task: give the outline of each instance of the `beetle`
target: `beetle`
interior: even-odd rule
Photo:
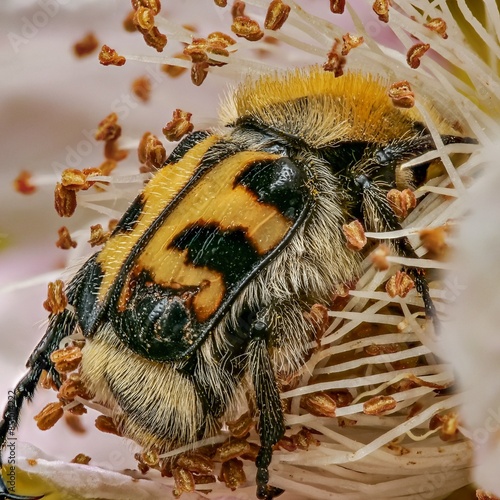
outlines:
[[[8,430],[17,426],[23,401],[31,399],[44,369],[58,386],[61,381],[50,358],[62,339],[78,330],[86,339],[80,373],[86,388],[113,411],[113,418],[123,434],[146,448],[164,452],[215,434],[230,415],[236,414],[249,387],[254,394],[261,447],[256,460],[257,498],[271,499],[283,491],[268,483],[273,447],[285,433],[285,421],[278,387],[304,365],[316,331],[303,314],[314,304],[328,305],[332,294],[358,277],[363,254],[347,246],[342,226],[356,219],[369,231],[393,231],[402,227],[386,195],[391,188],[416,188],[424,182],[429,164],[403,170],[403,163],[435,148],[431,135],[417,111],[394,107],[386,93],[387,83],[381,77],[352,73],[337,78],[317,67],[264,76],[241,85],[222,107],[222,120],[230,129],[225,135],[198,130],[181,141],[122,217],[103,248],[88,259],[65,288],[69,307],[50,317],[48,330],[28,360],[28,373],[17,385],[0,423],[0,445],[4,447]],[[422,298],[427,316],[434,319],[435,311],[423,270],[411,268],[407,270]],[[443,143],[475,142],[459,134],[446,120],[439,121]],[[393,242],[394,250],[405,257],[416,257],[406,238]],[[0,497],[25,500],[0,483]]]

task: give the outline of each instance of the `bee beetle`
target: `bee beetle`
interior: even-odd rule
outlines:
[[[363,254],[349,249],[342,227],[357,218],[367,231],[392,231],[401,227],[386,194],[392,188],[415,188],[424,182],[429,164],[403,170],[403,163],[435,148],[430,133],[416,110],[395,108],[387,94],[387,83],[378,77],[352,73],[337,78],[317,67],[264,76],[239,87],[223,106],[222,120],[231,129],[224,135],[200,131],[185,137],[127,210],[103,248],[88,259],[65,288],[70,308],[50,317],[48,330],[28,361],[28,373],[15,388],[13,402],[6,407],[0,427],[0,445],[5,447],[7,431],[17,426],[23,401],[31,399],[44,369],[58,386],[61,382],[50,357],[63,338],[78,331],[87,339],[79,372],[86,388],[110,410],[121,433],[147,448],[165,452],[217,433],[222,423],[237,412],[249,389],[254,396],[261,447],[256,460],[257,498],[271,499],[283,491],[268,483],[273,446],[283,437],[286,427],[278,388],[304,365],[316,332],[304,314],[314,304],[328,305],[333,293],[358,277]],[[422,269],[409,269],[429,317],[436,314]],[[442,119],[439,124],[443,143],[470,142]],[[404,238],[393,244],[394,250],[405,257],[416,257],[408,241]],[[28,499],[9,492],[0,482],[0,498]]]

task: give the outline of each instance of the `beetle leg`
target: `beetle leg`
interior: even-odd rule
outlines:
[[[50,354],[57,349],[60,342],[63,338],[72,333],[76,325],[76,318],[72,312],[65,310],[60,314],[52,316],[47,333],[42,339],[31,355],[27,364],[29,371],[18,383],[13,391],[9,392],[9,399],[0,422],[0,452],[6,447],[9,440],[18,426],[22,407],[25,401],[31,401],[33,397],[43,370],[47,370],[56,383],[60,386],[60,380],[50,361]],[[9,492],[0,473],[0,500],[6,499],[11,500],[35,500],[43,497],[30,497],[18,495]],[[0,472],[2,469],[2,461],[0,453]]]
[[[260,412],[259,423],[259,432],[261,447],[256,460],[257,472],[256,478],[257,482],[257,497],[261,499],[270,500],[284,491],[268,485],[269,475],[268,469],[272,458],[272,447],[284,436],[285,426],[280,397],[267,347],[267,340],[269,336],[269,327],[264,321],[257,319],[252,323],[250,331],[251,339],[248,349],[249,355],[249,362],[256,398],[257,406]]]

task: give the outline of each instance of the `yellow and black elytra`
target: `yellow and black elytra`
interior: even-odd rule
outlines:
[[[63,338],[78,330],[87,338],[80,372],[85,385],[112,413],[123,434],[145,447],[164,452],[217,433],[222,421],[234,418],[249,388],[254,391],[261,445],[257,460],[257,497],[271,499],[282,491],[267,484],[273,447],[286,432],[278,386],[303,366],[315,330],[302,314],[317,302],[327,305],[332,294],[357,277],[363,255],[348,249],[341,226],[359,218],[367,231],[398,230],[400,226],[387,198],[388,189],[414,187],[425,181],[428,165],[402,170],[401,164],[434,148],[433,140],[417,111],[395,108],[386,93],[387,83],[374,76],[348,74],[339,78],[315,68],[262,77],[241,86],[223,107],[222,120],[231,129],[225,136],[197,131],[183,140],[129,208],[103,248],[86,262],[66,288],[70,308],[50,318],[48,330],[28,361],[29,372],[19,383],[0,423],[0,444],[5,446],[7,430],[17,427],[22,401],[31,399],[43,369],[48,371],[56,383],[61,383],[49,357]],[[422,270],[409,269],[429,316],[434,316],[434,308]],[[474,142],[460,135],[431,109],[445,143]],[[394,243],[395,250],[406,256],[415,256],[406,238]],[[24,498],[11,493],[0,483],[0,498]]]

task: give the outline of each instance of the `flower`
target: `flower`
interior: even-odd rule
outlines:
[[[193,112],[192,122],[199,128],[214,124],[215,100],[228,81],[236,81],[248,70],[265,73],[276,68],[325,62],[332,71],[343,72],[344,57],[332,43],[350,30],[365,42],[347,36],[347,68],[383,74],[395,82],[410,81],[416,104],[437,143],[435,156],[440,158],[446,170],[416,194],[423,199],[406,220],[403,234],[410,236],[420,256],[425,254],[414,228],[441,227],[449,220],[462,216],[466,176],[474,181],[480,161],[476,145],[440,145],[433,115],[426,112],[425,101],[433,102],[441,112],[453,114],[465,131],[485,143],[496,126],[488,114],[498,109],[497,76],[462,34],[463,14],[476,33],[466,33],[482,50],[485,43],[496,46],[478,20],[460,3],[461,14],[423,0],[383,2],[367,2],[360,14],[347,2],[347,13],[337,17],[318,1],[299,9],[293,1],[291,15],[280,30],[273,33],[279,44],[240,41],[225,52],[210,53],[210,60],[225,66],[211,65],[202,86],[185,91],[188,79],[176,80],[157,70],[157,62],[191,66],[191,62],[135,47],[129,34],[115,32],[116,18],[123,19],[126,13],[102,2],[82,1],[65,6],[61,0],[46,1],[15,8],[10,2],[1,7],[9,20],[10,46],[4,49],[11,62],[10,75],[21,75],[7,90],[11,112],[2,116],[9,119],[7,163],[13,166],[2,171],[5,186],[20,168],[32,171],[37,192],[22,200],[12,191],[2,201],[1,213],[13,214],[0,230],[9,236],[1,255],[11,276],[1,290],[6,348],[2,353],[2,366],[8,367],[0,386],[7,388],[22,375],[18,359],[27,357],[40,334],[16,346],[19,331],[30,331],[32,322],[42,318],[40,284],[49,281],[48,276],[34,277],[48,269],[53,281],[59,273],[59,261],[72,265],[91,251],[85,244],[89,222],[107,227],[108,218],[117,216],[142,183],[132,153],[145,130],[161,130],[169,113],[177,109]],[[369,494],[382,498],[440,498],[469,483],[472,451],[456,413],[461,397],[443,392],[455,382],[446,345],[429,331],[415,306],[421,303],[415,291],[390,297],[378,287],[397,271],[395,266],[416,263],[388,256],[389,270],[377,271],[368,258],[356,289],[339,298],[329,315],[333,320],[321,337],[322,348],[314,353],[295,384],[281,395],[291,404],[287,422],[296,441],[303,439],[308,450],[276,451],[271,472],[272,483],[299,497],[327,497],[331,492],[347,498],[364,498]],[[89,478],[101,499],[121,495],[109,484],[126,480],[127,496],[160,495],[174,483],[151,470],[146,477],[152,481],[133,482],[122,470],[135,467],[131,445],[118,438],[87,431],[85,440],[75,441],[75,433],[60,423],[46,434],[33,430],[32,416],[43,407],[37,397],[24,416],[18,435],[40,446],[45,452],[19,447],[19,468],[39,474],[37,488],[72,488],[71,495],[80,494]],[[61,221],[40,206],[50,206],[51,189],[64,168],[81,169],[101,165],[101,147],[93,138],[93,127],[112,110],[116,112],[124,132],[119,145],[130,153],[117,171],[99,181],[111,183],[104,191],[80,191],[76,219],[69,219],[70,233],[79,245],[62,257],[50,249]],[[169,36],[169,44],[190,41],[189,31],[179,25],[195,20],[203,36],[216,29],[229,32],[230,13],[205,0],[202,9],[198,1],[193,16],[187,4],[156,16],[155,23]],[[124,68],[102,68],[94,59],[72,60],[68,48],[86,32],[75,34],[75,20],[127,58]],[[143,105],[130,89],[130,81],[147,73],[151,87],[151,103]],[[262,19],[270,2],[258,0],[246,1],[252,19]],[[69,464],[78,449],[92,457],[91,465]],[[207,66],[195,61],[194,80],[200,84]],[[449,290],[436,288],[433,294],[437,305],[449,297]],[[450,159],[452,152],[466,155],[457,171]],[[433,268],[448,268],[447,264],[431,258],[426,264]],[[211,485],[215,495],[228,494],[224,484]],[[254,486],[238,489],[238,495],[254,496]],[[38,286],[14,291],[24,279]],[[33,264],[33,247],[45,260]],[[498,15],[496,4],[484,1],[486,8]],[[63,461],[53,462],[45,453],[54,454]],[[258,49],[268,52],[268,58],[254,52]],[[330,409],[336,418],[322,416]],[[145,81],[138,86],[147,94]],[[39,53],[46,57],[41,67]],[[317,434],[304,433],[303,426]],[[246,23],[241,29],[255,29]],[[382,236],[367,234],[373,240]]]

